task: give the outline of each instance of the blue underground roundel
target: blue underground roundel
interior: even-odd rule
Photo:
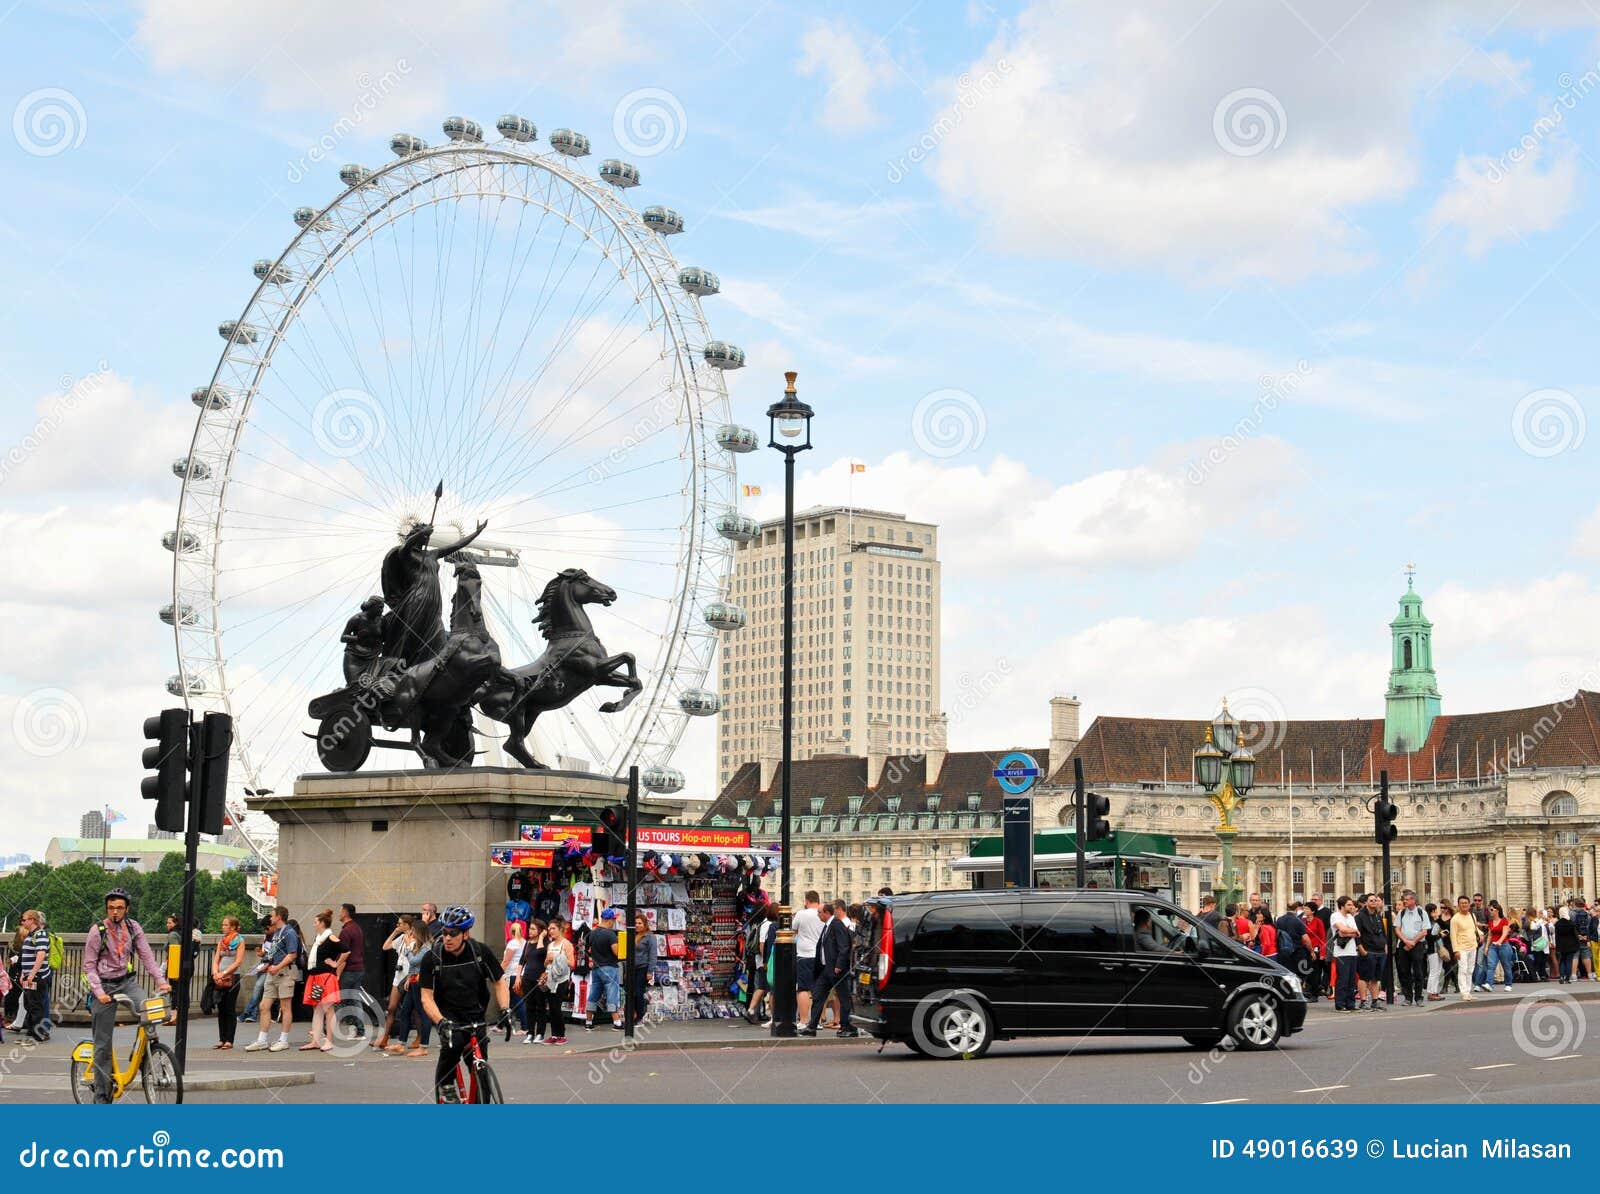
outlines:
[[[1001,758],[997,767],[992,773],[1006,793],[1014,795],[1024,794],[1034,786],[1040,775],[1039,766],[1033,757],[1023,752],[1010,752]]]

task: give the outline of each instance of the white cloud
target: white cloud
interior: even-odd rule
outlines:
[[[846,235],[880,227],[892,220],[903,224],[915,206],[907,201],[874,201],[852,204],[803,194],[785,202],[764,207],[722,211],[719,215],[758,227],[815,240],[835,241]]]
[[[801,55],[796,64],[797,73],[808,78],[820,76],[826,86],[820,119],[824,127],[837,132],[857,132],[879,123],[881,117],[874,106],[875,93],[894,79],[897,70],[880,47],[868,47],[842,22],[815,22],[801,39]]]
[[[1552,155],[1535,153],[1519,164],[1505,168],[1487,156],[1458,157],[1452,180],[1430,211],[1426,223],[1432,234],[1453,226],[1466,232],[1466,253],[1477,258],[1501,241],[1522,242],[1528,235],[1550,231],[1572,210],[1576,197],[1578,162],[1574,152],[1562,152]]]
[[[1256,276],[1280,280],[1359,269],[1371,258],[1367,240],[1355,222],[1364,208],[1405,194],[1417,177],[1412,111],[1418,95],[1444,84],[1475,51],[1462,32],[1487,32],[1504,18],[1504,5],[1430,2],[1383,6],[1348,0],[1316,6],[1218,5],[1200,11],[1181,0],[1145,0],[1110,6],[1043,1],[1030,6],[967,70],[979,77],[1003,60],[1010,69],[946,137],[932,169],[951,201],[979,216],[993,241],[1013,251],[1078,256],[1101,262],[1157,265],[1181,274],[1225,280]],[[1557,25],[1592,18],[1550,11]],[[1519,24],[1546,18],[1540,13],[1516,12]]]
[[[173,460],[184,454],[197,413],[184,396],[139,394],[127,380],[106,369],[79,380],[68,389],[39,397],[32,422],[0,461],[0,481],[9,497],[59,491],[92,491],[168,492],[175,503],[180,481],[169,471]]]

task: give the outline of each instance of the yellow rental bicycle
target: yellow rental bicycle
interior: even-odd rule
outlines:
[[[169,1007],[166,997],[147,998],[138,1004],[127,996],[119,994],[112,998],[133,1010],[137,1020],[136,1037],[125,1068],[118,1060],[113,1046],[111,1058],[111,1100],[116,1103],[138,1078],[147,1102],[151,1104],[180,1104],[183,1100],[183,1082],[174,1051],[159,1041],[157,1028],[167,1018]],[[85,1040],[72,1049],[70,1065],[70,1082],[74,1101],[79,1103],[93,1102],[93,1040]]]

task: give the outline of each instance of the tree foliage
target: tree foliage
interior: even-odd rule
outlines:
[[[13,931],[25,909],[36,908],[43,912],[51,932],[83,933],[103,915],[105,893],[116,886],[127,889],[133,898],[132,915],[154,935],[164,931],[166,914],[182,915],[184,860],[180,853],[165,855],[156,870],[146,874],[127,867],[113,876],[91,861],[78,861],[55,867],[39,861],[0,879],[0,925]],[[201,869],[195,879],[195,921],[205,932],[219,932],[222,915],[237,915],[248,930],[254,928],[254,917],[245,889],[245,874],[237,870],[226,871],[219,877]]]

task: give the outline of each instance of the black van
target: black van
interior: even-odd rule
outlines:
[[[1052,1035],[1170,1035],[1207,1049],[1229,1036],[1242,1049],[1266,1049],[1303,1028],[1307,1007],[1298,978],[1279,964],[1222,936],[1163,898],[1135,891],[1012,889],[883,897],[868,903],[873,918],[857,940],[854,1020],[861,1029],[881,1039],[903,1042],[919,1054],[944,1058],[982,1056],[996,1039]]]

